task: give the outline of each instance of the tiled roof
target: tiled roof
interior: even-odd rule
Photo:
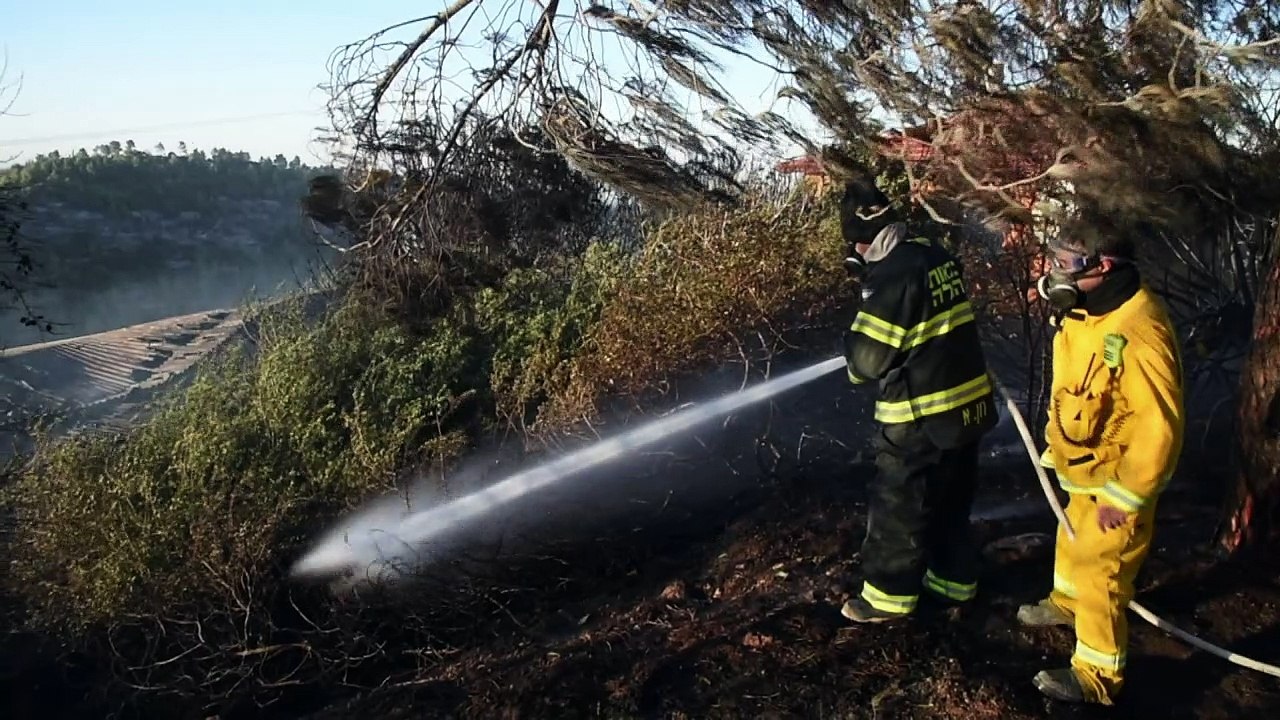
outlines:
[[[826,171],[822,165],[820,160],[812,156],[800,156],[779,163],[776,167],[777,172],[790,173],[801,173],[805,175],[825,175]]]

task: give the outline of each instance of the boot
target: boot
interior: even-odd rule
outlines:
[[[1074,670],[1070,668],[1040,671],[1035,677],[1033,681],[1036,687],[1045,695],[1055,700],[1065,702],[1082,703],[1086,701],[1084,690]]]
[[[862,596],[856,596],[845,602],[840,613],[846,618],[855,622],[864,623],[880,623],[905,617],[910,613],[893,613],[880,610],[873,607]]]
[[[1017,612],[1017,619],[1022,625],[1030,627],[1040,627],[1059,626],[1074,627],[1073,619],[1046,598],[1034,605],[1022,605]]]

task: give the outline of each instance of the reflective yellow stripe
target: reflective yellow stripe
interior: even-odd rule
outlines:
[[[985,373],[979,377],[949,389],[906,400],[890,402],[882,401],[876,403],[875,420],[885,423],[902,423],[955,409],[991,393],[992,389],[989,378]]]
[[[1046,448],[1040,457],[1039,462],[1041,467],[1053,470],[1056,470],[1055,462],[1050,448]]]
[[[1120,509],[1132,513],[1140,509],[1145,503],[1145,499],[1119,485],[1116,481],[1112,480],[1102,486],[1101,493],[1111,504]]]
[[[913,348],[931,339],[942,336],[961,326],[974,321],[974,314],[969,301],[963,301],[952,308],[908,330],[903,343],[904,348]]]
[[[943,579],[934,574],[932,570],[927,570],[924,581],[925,586],[939,594],[956,601],[966,601],[972,599],[976,594],[976,583],[965,584]]]
[[[891,595],[876,588],[869,582],[864,581],[863,589],[861,595],[873,608],[885,612],[900,614],[904,614],[912,612],[917,604],[918,596],[914,595]]]
[[[1081,661],[1089,665],[1114,671],[1118,671],[1124,668],[1126,663],[1126,654],[1122,652],[1113,654],[1100,651],[1090,647],[1078,639],[1074,655]]]
[[[855,318],[850,328],[850,332],[858,332],[887,345],[895,349],[901,348],[904,339],[908,333],[906,329],[888,322],[862,310]]]
[[[968,301],[963,301],[954,307],[908,329],[894,324],[864,311],[859,312],[850,328],[851,332],[858,332],[896,349],[908,349],[918,346],[931,339],[945,335],[955,329],[975,320],[973,309]]]
[[[848,377],[851,383],[856,384],[862,384],[870,381],[870,379],[862,377],[853,372],[852,368],[848,368]]]
[[[1066,596],[1072,598],[1076,598],[1076,589],[1073,583],[1055,570],[1053,579],[1054,585],[1054,589]]]

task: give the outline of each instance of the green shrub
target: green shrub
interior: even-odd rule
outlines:
[[[83,438],[47,447],[11,490],[28,528],[14,574],[45,620],[77,627],[127,614],[158,613],[225,595],[246,584],[257,587],[311,533],[334,514],[393,484],[402,472],[427,459],[445,459],[462,451],[473,437],[475,409],[523,428],[535,417],[541,429],[563,428],[593,413],[599,398],[608,393],[636,394],[656,387],[675,374],[715,363],[736,352],[734,335],[764,328],[780,334],[831,304],[845,289],[833,203],[797,197],[780,205],[756,200],[736,209],[710,209],[658,225],[633,257],[609,243],[592,243],[583,254],[548,266],[510,272],[498,286],[482,290],[443,317],[415,324],[412,332],[363,302],[347,301],[317,322],[306,323],[298,307],[262,317],[253,354],[244,349],[226,353],[200,371],[188,388],[159,403],[152,417],[123,439]]]
[[[21,515],[10,578],[36,624],[59,632],[66,645],[111,668],[114,690],[129,696],[140,683],[202,704],[210,697],[276,697],[281,664],[296,672],[299,653],[316,667],[345,668],[352,656],[398,662],[367,623],[386,620],[331,611],[324,629],[307,624],[327,611],[308,604],[307,619],[294,618],[286,604],[299,598],[283,582],[283,565],[337,515],[388,489],[417,465],[461,456],[490,422],[554,433],[596,413],[604,396],[645,394],[681,374],[737,357],[739,336],[789,333],[848,294],[832,198],[817,201],[798,195],[780,204],[757,199],[734,209],[711,208],[657,225],[635,254],[601,241],[581,253],[451,292],[447,310],[407,317],[359,287],[322,319],[307,320],[300,304],[249,323],[256,340],[205,363],[186,388],[157,402],[150,417],[122,438],[84,437],[46,445],[5,493]],[[411,301],[422,283],[407,282],[397,290]]]
[[[346,305],[310,329],[295,314],[265,322],[256,358],[239,349],[229,352],[199,372],[187,389],[162,402],[153,416],[121,441],[98,437],[71,440],[48,448],[10,490],[27,528],[14,573],[41,622],[75,628],[128,615],[164,614],[210,600],[215,604],[263,584],[304,538],[301,533],[393,482],[397,471],[421,459],[424,449],[442,455],[460,451],[463,439],[454,416],[470,393],[478,367],[470,338],[449,320],[440,320],[426,338],[415,338],[373,313]]]
[[[592,242],[581,257],[566,260],[553,267],[518,270],[508,274],[500,288],[483,290],[476,298],[476,324],[491,344],[489,384],[494,397],[496,415],[499,419],[522,429],[532,422],[538,409],[549,397],[568,383],[570,362],[582,352],[585,339],[594,328],[606,303],[610,301],[620,280],[629,270],[631,261],[616,244]]]

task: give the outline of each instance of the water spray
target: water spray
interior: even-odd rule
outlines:
[[[570,453],[550,462],[519,472],[488,487],[439,506],[407,515],[393,507],[386,507],[359,514],[330,533],[293,567],[294,576],[336,575],[362,568],[386,569],[396,563],[412,564],[421,559],[420,550],[425,544],[490,512],[571,475],[691,428],[705,421],[756,403],[845,367],[846,360],[840,356],[793,372],[707,403],[688,407],[670,415],[650,421],[637,428]]]
[[[1153,613],[1137,602],[1132,600],[1128,604],[1129,609],[1152,625],[1198,648],[1241,666],[1280,678],[1280,668],[1230,651],[1208,642],[1177,627]],[[996,383],[1022,439],[1048,502],[1068,538],[1074,540],[1075,536],[1074,530],[1067,518],[1050,480],[1040,463],[1034,440],[1018,407],[1002,384]]]

